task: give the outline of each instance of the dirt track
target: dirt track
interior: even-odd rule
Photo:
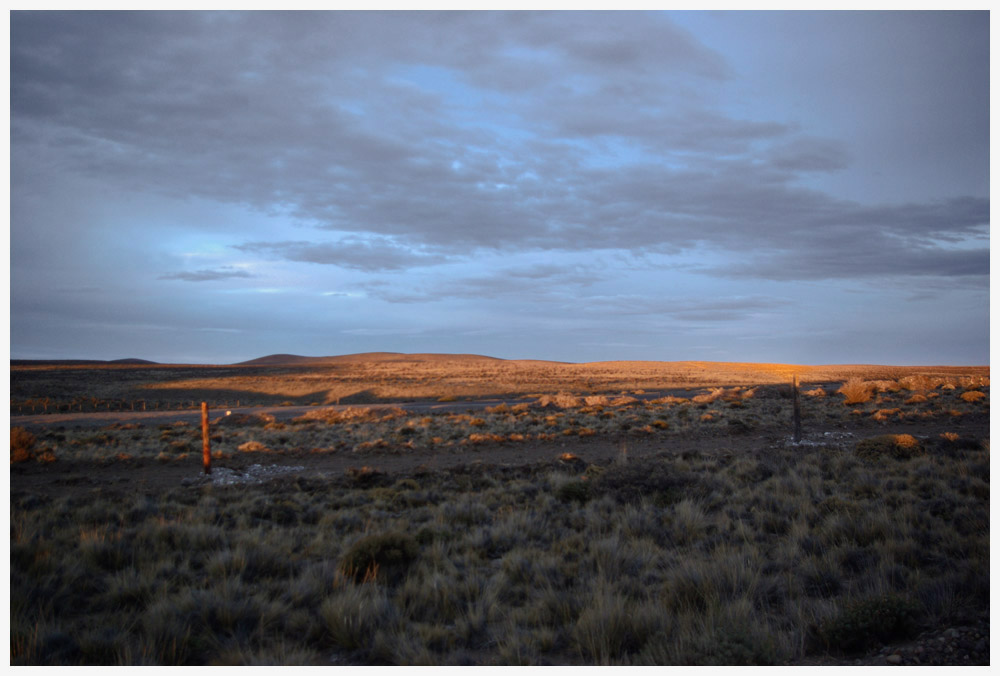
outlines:
[[[340,477],[350,468],[371,467],[390,474],[407,474],[421,470],[433,471],[477,464],[488,466],[512,466],[552,463],[555,467],[559,454],[569,451],[588,463],[606,464],[620,457],[622,439],[594,437],[542,442],[485,444],[480,446],[451,449],[375,450],[359,453],[348,450],[328,453],[287,452],[241,453],[213,459],[213,468],[245,473],[253,465],[293,469],[282,476]],[[128,490],[159,490],[188,485],[201,485],[212,481],[203,472],[200,456],[165,463],[148,457],[108,463],[61,461],[49,464],[22,463],[11,466],[11,493],[41,493],[56,495],[112,487]],[[746,434],[726,434],[720,431],[688,435],[666,435],[659,437],[629,437],[624,440],[628,457],[640,457],[664,452],[731,453],[757,452],[792,444],[790,430],[774,427]],[[848,426],[808,427],[799,446],[806,449],[822,445],[850,447],[860,439],[879,434],[910,434],[920,438],[934,438],[946,431],[983,439],[989,438],[988,413],[949,421],[885,424],[862,420]],[[272,407],[292,417],[294,407]]]

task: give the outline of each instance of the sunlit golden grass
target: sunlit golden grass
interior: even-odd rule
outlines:
[[[989,367],[890,367],[859,365],[806,366],[798,365],[709,362],[599,362],[580,364],[526,360],[503,360],[465,355],[357,355],[304,366],[198,366],[66,367],[12,367],[11,374],[12,403],[25,412],[49,410],[128,410],[138,399],[150,408],[193,404],[206,399],[213,405],[258,404],[365,404],[412,399],[450,401],[481,397],[512,397],[563,393],[564,397],[618,396],[680,388],[725,387],[790,383],[794,374],[803,382],[837,382],[855,378],[923,392],[946,383],[959,386],[988,385]]]
[[[853,378],[844,383],[837,392],[844,395],[844,405],[853,405],[870,401],[876,388],[873,383],[857,378]]]

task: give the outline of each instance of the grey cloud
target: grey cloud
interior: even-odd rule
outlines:
[[[839,249],[829,248],[815,251],[784,253],[768,256],[752,257],[750,261],[708,270],[710,274],[725,277],[750,277],[780,281],[854,278],[859,279],[886,277],[983,277],[982,286],[987,283],[989,272],[989,250],[946,250],[920,249],[890,251],[890,247],[886,246],[867,249],[843,246]]]
[[[582,289],[602,280],[602,274],[593,266],[548,264],[538,264],[504,269],[490,274],[449,279],[445,281],[431,280],[424,284],[409,285],[404,287],[385,279],[373,280],[359,286],[367,294],[392,303],[417,303],[450,299],[470,300],[511,299],[526,303],[558,302],[578,295]]]
[[[252,278],[255,276],[243,270],[225,268],[213,270],[205,269],[193,272],[181,272],[162,275],[157,279],[166,280],[177,280],[193,282],[216,281],[225,279],[242,278]]]
[[[793,171],[832,171],[846,168],[848,164],[848,155],[842,144],[827,139],[809,138],[798,138],[776,146],[770,153],[771,164],[777,168]]]
[[[918,204],[863,206],[795,186],[800,176],[844,167],[849,159],[835,142],[797,135],[795,126],[766,120],[734,119],[690,94],[691,81],[721,82],[731,73],[721,58],[659,15],[532,13],[32,13],[14,12],[11,21],[11,156],[19,168],[66,167],[130,187],[288,212],[318,228],[356,235],[339,242],[249,242],[238,249],[295,261],[337,265],[371,271],[433,265],[484,250],[616,248],[633,251],[678,251],[699,245],[763,259],[797,256],[862,260],[874,249],[901,275],[934,257],[934,241],[955,241],[978,234],[989,223],[989,200],[972,197]],[[437,79],[426,87],[420,69],[432,69],[475,87],[468,100]],[[786,266],[804,279],[839,275],[839,265]],[[968,274],[958,261],[929,266],[941,274]]]
[[[581,306],[591,313],[628,316],[658,316],[684,322],[715,322],[740,320],[757,313],[773,311],[789,305],[789,301],[781,298],[762,296],[750,296],[728,297],[710,300],[656,296],[624,295],[594,296],[585,299]]]
[[[440,264],[447,260],[446,256],[430,253],[425,253],[399,245],[386,238],[379,238],[374,240],[346,239],[332,243],[317,243],[306,241],[264,242],[251,242],[232,247],[241,251],[266,254],[287,260],[337,266],[365,271],[396,270],[407,268]]]

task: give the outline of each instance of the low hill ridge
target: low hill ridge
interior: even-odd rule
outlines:
[[[344,363],[363,362],[437,361],[507,361],[499,358],[473,354],[404,353],[392,352],[368,352],[343,355],[314,357],[290,354],[276,354],[234,364],[240,366],[251,366],[286,365],[305,366]]]

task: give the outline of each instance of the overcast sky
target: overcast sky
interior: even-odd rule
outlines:
[[[319,356],[369,351],[480,353],[498,357],[586,361],[623,359],[906,364],[987,364],[989,360],[989,13],[983,12],[356,13],[11,13],[11,358],[144,358],[157,361],[230,363],[279,352]]]

